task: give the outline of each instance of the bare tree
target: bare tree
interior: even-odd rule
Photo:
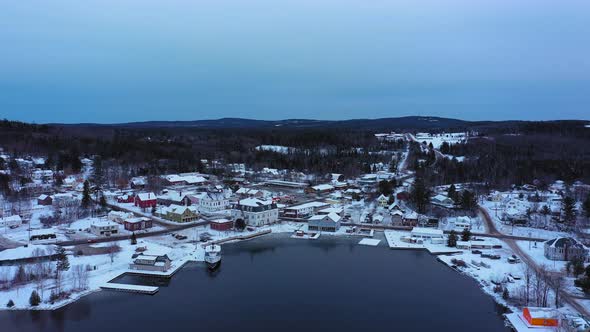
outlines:
[[[120,250],[121,249],[116,242],[112,242],[107,248],[107,252],[110,258],[111,262],[111,264],[113,263],[115,258]]]
[[[72,270],[72,274],[74,283],[74,288],[78,290],[84,290],[88,288],[89,276],[89,266],[87,265],[75,265]]]

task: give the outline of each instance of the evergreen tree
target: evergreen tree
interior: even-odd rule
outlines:
[[[81,205],[84,209],[88,209],[90,207],[91,203],[90,189],[88,180],[86,180],[83,185],[83,195],[81,203]]]
[[[245,220],[241,218],[237,218],[235,222],[235,228],[240,231],[244,230],[246,226]]]
[[[447,245],[449,247],[456,247],[457,241],[458,241],[458,237],[455,231],[453,230],[452,229],[448,236]]]
[[[461,200],[461,207],[466,210],[470,210],[474,209],[477,205],[476,198],[475,200],[475,195],[471,192],[467,190],[462,191]]]
[[[391,194],[393,190],[393,186],[392,183],[386,180],[383,180],[378,183],[378,189],[380,193],[386,196],[392,195]]]
[[[456,204],[458,201],[456,188],[454,184],[451,184],[447,192],[447,196],[453,200]]]
[[[12,299],[9,299],[8,303],[5,305],[9,308],[11,308],[15,305]]]
[[[584,213],[586,217],[586,218],[590,218],[590,193],[589,193],[586,198],[584,202],[583,203],[583,207]]]
[[[69,270],[70,266],[69,260],[67,256],[65,248],[60,246],[57,250],[56,253],[56,273],[57,295],[59,296],[61,293],[61,281],[62,273],[68,270]]]
[[[430,200],[430,191],[426,187],[423,178],[419,176],[417,176],[412,187],[410,194],[410,200],[415,204],[417,209],[419,213],[424,213],[428,204]]]
[[[103,209],[107,207],[107,203],[106,199],[104,195],[101,195],[99,202],[100,205]]]
[[[23,265],[19,265],[19,266],[14,276],[13,281],[14,284],[21,284],[26,282],[27,280],[27,275]]]
[[[576,216],[575,200],[571,197],[567,196],[563,199],[562,204],[562,211],[563,217],[565,222],[570,223],[574,221]]]
[[[463,232],[462,230],[461,240],[464,241],[470,241],[471,237],[471,232],[466,228],[464,228]]]
[[[137,239],[135,233],[133,232],[130,238],[130,241],[132,245],[136,245],[137,243]]]
[[[29,301],[29,302],[31,306],[36,306],[40,304],[41,300],[41,299],[39,295],[36,290],[33,290],[30,296]]]

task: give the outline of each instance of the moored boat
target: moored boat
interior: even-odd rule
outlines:
[[[210,270],[214,270],[218,268],[221,263],[221,246],[214,244],[210,244],[205,247],[205,261],[207,265]]]

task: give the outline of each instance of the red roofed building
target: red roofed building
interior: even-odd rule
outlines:
[[[233,227],[233,221],[226,219],[215,219],[217,220],[212,220],[210,223],[210,228],[213,230],[224,231],[231,230]]]
[[[137,206],[144,209],[147,208],[151,208],[156,206],[157,204],[157,198],[155,194],[153,193],[140,193],[136,195],[135,200],[135,206]]]

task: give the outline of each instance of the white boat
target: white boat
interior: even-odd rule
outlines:
[[[214,270],[218,268],[221,263],[221,246],[214,244],[210,244],[205,247],[205,258],[204,258],[207,265],[210,270]]]

